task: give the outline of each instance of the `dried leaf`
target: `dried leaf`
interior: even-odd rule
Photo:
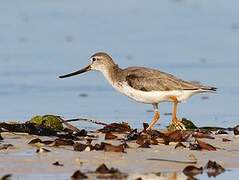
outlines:
[[[86,179],[89,177],[83,173],[79,170],[78,170],[76,171],[75,171],[71,177],[72,180],[75,180]]]
[[[226,138],[222,138],[222,141],[225,142],[230,142],[231,140]]]
[[[117,139],[118,137],[110,132],[109,132],[105,134],[105,140],[108,140]]]
[[[183,142],[187,140],[190,135],[191,134],[184,132],[186,131],[177,130],[167,133],[165,133],[166,137],[164,138],[169,142]]]
[[[127,175],[121,172],[117,169],[115,168],[111,168],[109,169],[105,164],[101,164],[96,170],[95,173],[100,174],[96,177],[98,178],[109,179],[123,179],[127,177]]]
[[[215,177],[220,174],[224,172],[225,170],[221,165],[214,161],[209,160],[205,167],[203,168],[207,170],[207,173],[210,178],[212,176]]]
[[[203,168],[201,167],[199,168],[195,166],[191,165],[188,166],[183,169],[183,172],[186,176],[191,177],[196,176],[194,175],[202,174],[203,170]]]
[[[65,165],[61,164],[57,161],[53,163],[52,164],[52,165],[59,166],[63,166]]]
[[[105,164],[101,164],[96,170],[95,172],[98,173],[109,173],[109,169]]]
[[[196,139],[196,141],[199,146],[201,150],[215,151],[216,151],[216,148],[213,146],[200,140]]]
[[[239,135],[239,125],[238,125],[233,128],[234,134],[235,135]]]
[[[123,122],[121,123],[114,123],[107,125],[101,129],[99,131],[103,133],[111,132],[115,132],[122,133],[130,132],[131,130],[130,125],[129,127],[128,123]]]

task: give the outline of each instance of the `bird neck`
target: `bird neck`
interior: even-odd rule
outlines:
[[[116,64],[112,65],[114,66],[109,67],[103,71],[102,72],[105,77],[112,86],[117,80],[118,74],[123,70]]]

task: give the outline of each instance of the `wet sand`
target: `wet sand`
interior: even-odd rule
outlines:
[[[8,174],[12,174],[14,179],[16,178],[25,179],[33,177],[39,179],[43,178],[52,179],[50,178],[61,179],[69,178],[78,169],[86,174],[90,178],[96,178],[98,174],[86,173],[88,172],[93,172],[100,164],[104,163],[109,167],[113,167],[128,175],[127,179],[134,179],[138,177],[143,177],[143,179],[162,178],[170,178],[179,176],[186,180],[186,176],[182,174],[182,170],[191,163],[186,163],[192,161],[197,161],[196,164],[191,164],[199,167],[204,167],[209,160],[215,161],[227,169],[239,168],[239,163],[238,159],[239,155],[239,137],[232,135],[215,135],[215,139],[201,139],[204,141],[209,143],[217,148],[217,151],[201,151],[185,149],[175,149],[176,143],[172,142],[168,145],[161,144],[157,145],[150,145],[151,148],[138,148],[139,145],[134,142],[127,142],[130,148],[126,149],[126,153],[95,151],[86,151],[80,152],[74,151],[71,146],[62,146],[58,147],[44,146],[44,147],[52,151],[50,152],[36,153],[37,146],[28,144],[29,141],[38,137],[31,135],[21,134],[1,133],[4,139],[0,145],[5,144],[10,144],[14,145],[5,150],[4,149],[0,150],[0,175]],[[122,143],[118,140],[104,140],[104,134],[100,133],[95,133],[100,137],[96,140],[93,140],[92,144],[103,141],[108,143],[117,144]],[[181,161],[184,163],[177,162],[149,160],[151,158]],[[51,164],[57,161],[65,166],[55,166]],[[56,138],[43,137],[39,137],[44,140],[51,140]],[[229,142],[222,142],[222,138],[233,140]]]

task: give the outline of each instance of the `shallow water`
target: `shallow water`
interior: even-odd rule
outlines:
[[[213,125],[222,126],[232,126],[238,123],[239,114],[237,108],[239,100],[238,94],[239,90],[239,65],[238,56],[239,38],[238,1],[234,0],[229,1],[223,0],[199,1],[177,0],[142,2],[134,0],[113,2],[109,0],[93,1],[78,1],[70,2],[65,0],[35,1],[27,0],[23,2],[13,1],[1,1],[0,12],[0,121],[15,120],[24,121],[38,114],[58,114],[66,118],[85,117],[101,120],[106,122],[121,121],[127,121],[135,127],[140,127],[143,121],[149,122],[153,114],[147,111],[152,109],[151,105],[146,105],[134,102],[114,91],[107,83],[101,74],[93,72],[77,77],[61,80],[58,76],[75,70],[87,64],[89,56],[93,53],[100,50],[108,52],[113,56],[121,67],[134,66],[134,65],[158,68],[188,80],[193,80],[218,87],[218,93],[193,97],[186,103],[181,104],[178,116],[190,118],[199,126]],[[161,115],[161,127],[165,127],[170,122],[170,117],[162,114],[171,111],[171,106],[168,102],[160,105]],[[93,128],[91,124],[79,123],[78,126]],[[210,98],[202,101],[201,96],[207,96]],[[88,97],[80,97],[83,92]]]

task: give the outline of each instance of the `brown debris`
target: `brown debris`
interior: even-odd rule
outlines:
[[[43,125],[39,125],[32,123],[17,123],[13,124],[2,122],[0,124],[0,128],[7,130],[9,132],[16,132],[32,134],[42,136],[53,136],[57,135],[57,131],[55,129],[48,127],[47,127]]]
[[[95,172],[98,173],[109,173],[110,171],[108,167],[104,164],[101,164],[96,170]]]
[[[45,148],[38,148],[36,151],[36,153],[42,153],[47,152],[51,152],[51,151]]]
[[[8,174],[4,175],[1,177],[0,176],[0,180],[10,180],[12,176],[12,174]]]
[[[230,142],[231,140],[226,138],[222,138],[222,141],[225,142]]]
[[[207,173],[210,178],[212,176],[215,177],[220,174],[224,172],[225,170],[221,165],[214,161],[209,160],[205,167],[203,168],[207,170]]]
[[[238,125],[233,128],[234,135],[239,135],[239,125]]]
[[[96,177],[98,178],[109,179],[123,179],[127,177],[127,175],[121,172],[117,169],[112,167],[112,168],[109,169],[105,164],[101,164],[96,170],[95,173],[100,174]]]
[[[75,180],[86,179],[89,177],[83,173],[79,170],[78,170],[76,171],[75,171],[71,177],[72,180]]]
[[[108,140],[117,139],[118,137],[110,132],[106,132],[108,133],[105,133],[105,140]]]
[[[215,151],[216,151],[216,148],[213,146],[200,140],[196,139],[196,141],[199,146],[201,150]]]
[[[52,164],[52,165],[59,166],[63,166],[65,165],[61,164],[57,161],[53,163]]]
[[[164,134],[166,135],[165,139],[169,142],[183,142],[187,140],[190,135],[191,134],[184,132],[186,131],[177,130],[170,132]]]
[[[5,150],[9,148],[9,147],[13,147],[13,145],[11,144],[1,144],[0,146],[0,150]]]
[[[3,140],[3,136],[2,138],[1,133],[0,134],[0,140]]]
[[[129,123],[121,122],[123,123],[112,123],[107,125],[101,129],[97,130],[103,133],[112,132],[124,133],[129,132],[131,131],[131,127],[127,124]]]
[[[192,144],[191,142],[189,145],[189,149],[192,150],[205,150],[212,151],[216,151],[216,148],[213,146],[200,140],[196,139],[196,143]]]
[[[186,176],[191,177],[195,176],[199,174],[202,174],[203,172],[203,168],[201,167],[199,168],[195,166],[191,165],[188,166],[183,169],[183,172]]]

